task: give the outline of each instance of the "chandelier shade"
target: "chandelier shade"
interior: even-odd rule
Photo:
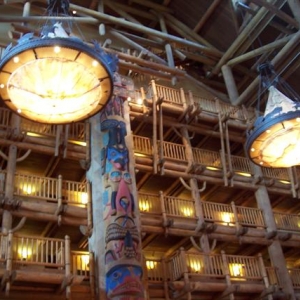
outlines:
[[[294,166],[300,164],[300,103],[293,101],[278,90],[274,86],[270,86],[267,104],[265,114],[257,119],[252,130],[248,134],[246,145],[246,152],[249,158],[256,164],[265,167],[282,168]]]
[[[113,74],[116,68],[116,58],[107,54],[96,44],[92,47],[77,38],[70,38],[65,35],[61,36],[35,38],[31,33],[22,37],[15,46],[8,46],[0,62],[0,97],[7,107],[21,116],[40,123],[57,124],[65,124],[80,121],[88,118],[99,112],[109,100],[113,92]]]

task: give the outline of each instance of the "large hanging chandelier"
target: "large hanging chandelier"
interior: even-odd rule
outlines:
[[[116,70],[117,64],[117,58],[104,52],[95,41],[91,46],[76,37],[72,37],[64,28],[61,23],[57,22],[43,27],[40,37],[36,37],[33,33],[29,33],[20,38],[15,46],[9,45],[4,52],[0,64],[0,97],[7,107],[21,116],[40,123],[61,124],[75,122],[86,119],[100,111],[111,97],[113,90],[113,74]],[[48,15],[68,14],[69,0],[48,0]]]
[[[246,143],[246,152],[249,158],[256,164],[265,167],[283,168],[298,165],[300,164],[300,103],[297,94],[275,74],[274,70],[270,64],[267,63],[260,66],[260,73],[263,86],[268,89],[269,93],[265,112],[263,116],[258,117],[254,124],[253,129],[249,131]],[[283,95],[279,88],[285,92]],[[292,101],[287,95],[291,95]]]

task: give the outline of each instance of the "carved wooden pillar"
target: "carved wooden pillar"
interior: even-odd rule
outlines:
[[[99,116],[92,118],[91,135],[92,139],[91,154],[91,167],[88,173],[88,177],[92,183],[93,219],[94,223],[93,234],[90,240],[90,249],[95,255],[99,299],[131,300],[145,299],[142,281],[143,276],[139,213],[134,172],[133,146],[127,105],[124,103],[128,96],[128,90],[134,90],[133,83],[129,78],[121,77],[116,74],[115,81],[114,95]]]

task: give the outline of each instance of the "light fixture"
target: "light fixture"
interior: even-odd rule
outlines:
[[[115,56],[105,53],[96,42],[90,45],[66,32],[61,23],[56,22],[50,26],[46,24],[41,31],[41,36],[37,37],[32,33],[24,34],[15,46],[9,45],[4,52],[0,64],[0,97],[9,109],[21,116],[40,123],[57,124],[64,124],[84,120],[99,112],[109,100],[113,91],[113,74],[116,70],[117,60]],[[50,16],[56,14],[68,14],[68,0],[49,0],[48,12]]]
[[[246,152],[248,156],[254,163],[263,167],[283,168],[298,165],[300,164],[300,104],[297,94],[275,74],[273,67],[269,64],[265,62],[259,69],[263,86],[269,91],[265,113],[255,121],[253,129],[249,131],[246,143]],[[292,100],[287,95],[291,96]]]

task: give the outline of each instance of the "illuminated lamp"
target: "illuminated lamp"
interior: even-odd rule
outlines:
[[[267,64],[260,66],[261,77],[263,85],[267,88],[269,92],[266,108],[264,115],[257,118],[252,129],[248,133],[246,144],[245,146],[247,155],[254,163],[263,167],[282,168],[294,166],[300,164],[300,105],[298,97],[292,89],[281,81],[274,71],[271,65]],[[285,89],[285,95],[278,88]],[[294,100],[290,99],[286,94],[290,94]],[[269,79],[273,77],[273,82]]]
[[[91,46],[80,39],[72,36],[65,31],[61,23],[56,22],[50,26],[44,26],[41,32],[41,36],[37,37],[32,33],[26,34],[18,40],[17,45],[10,44],[4,51],[0,64],[0,97],[7,107],[21,116],[36,122],[51,124],[64,124],[81,121],[94,115],[102,109],[111,97],[113,90],[113,74],[116,70],[117,58],[108,54],[94,41]],[[53,8],[61,4],[60,14],[66,7],[66,0],[52,0],[52,6],[48,6],[48,12],[53,14]]]

